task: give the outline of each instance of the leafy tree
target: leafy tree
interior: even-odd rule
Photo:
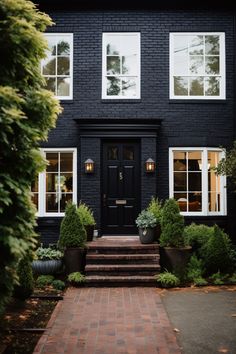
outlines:
[[[230,150],[226,151],[226,155],[219,163],[217,169],[216,167],[216,172],[220,175],[225,175],[229,177],[230,177],[235,189],[236,187],[236,139],[233,144],[233,146]]]
[[[30,185],[38,172],[44,168],[45,162],[40,153],[38,147],[40,141],[46,140],[50,129],[55,126],[56,118],[60,111],[59,103],[50,92],[44,89],[45,82],[40,72],[40,62],[45,55],[47,44],[42,33],[52,22],[48,16],[38,11],[33,3],[23,0],[0,0],[0,46],[2,54],[0,58],[0,190],[0,312],[3,311],[4,306],[12,292],[14,283],[17,278],[16,270],[18,262],[34,248],[36,235],[34,231],[35,221],[35,209],[31,201]]]

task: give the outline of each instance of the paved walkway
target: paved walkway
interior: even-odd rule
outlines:
[[[181,354],[172,328],[160,298],[155,288],[69,288],[66,293],[63,301],[59,302],[48,324],[48,329],[39,341],[35,349],[34,354],[60,354],[64,353],[73,354],[175,354]]]

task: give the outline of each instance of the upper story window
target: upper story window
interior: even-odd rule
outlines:
[[[47,160],[48,164],[45,171],[41,172],[31,188],[32,192],[32,199],[38,210],[38,216],[63,216],[67,202],[72,201],[76,204],[77,194],[76,190],[77,188],[76,149],[71,149],[63,148],[59,149],[50,148],[41,150]]]
[[[140,99],[140,33],[103,33],[103,68],[102,91],[102,98],[107,99]]]
[[[41,74],[46,78],[47,89],[51,91],[60,99],[72,99],[73,79],[73,34],[51,33],[44,34],[48,42],[49,50],[47,53],[47,57],[41,61]]]
[[[224,33],[170,33],[170,98],[179,99],[225,99],[225,37]]]

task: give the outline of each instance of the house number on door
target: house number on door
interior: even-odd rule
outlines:
[[[119,180],[122,181],[123,179],[123,173],[121,171],[119,174]]]

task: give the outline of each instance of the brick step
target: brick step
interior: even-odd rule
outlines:
[[[154,276],[149,276],[145,275],[139,276],[135,275],[131,276],[103,276],[93,275],[95,276],[89,275],[91,276],[86,276],[86,286],[103,287],[121,287],[119,286],[127,287],[140,286],[149,287],[153,287],[157,286],[157,281],[156,281]]]
[[[130,245],[120,244],[105,244],[94,242],[90,242],[92,243],[87,243],[87,254],[138,254],[151,253],[151,254],[155,253],[159,253],[159,245],[157,244],[149,244],[145,245],[139,244]]]
[[[142,263],[149,264],[159,264],[159,261],[160,257],[158,253],[154,254],[150,253],[151,254],[106,254],[88,253],[86,257],[86,264],[131,264],[129,263],[136,264],[144,264]]]
[[[115,264],[102,264],[96,265],[92,264],[87,264],[85,268],[86,277],[88,275],[108,275],[113,276],[125,275],[129,276],[136,275],[154,275],[160,272],[160,265],[158,264],[125,264],[119,264],[121,265]]]

